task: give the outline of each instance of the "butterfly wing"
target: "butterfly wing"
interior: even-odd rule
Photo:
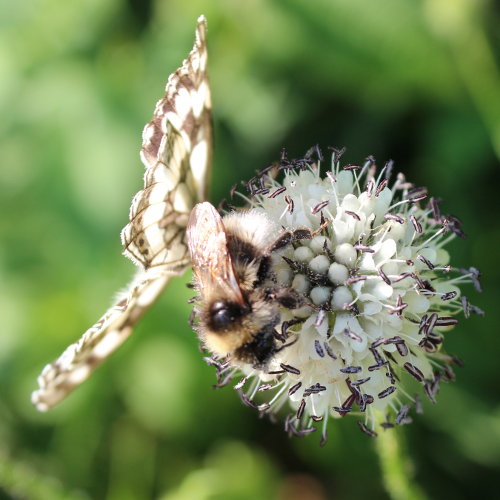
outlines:
[[[125,255],[146,269],[155,266],[165,267],[176,271],[184,268],[190,263],[185,238],[185,231],[190,211],[197,202],[205,198],[206,184],[211,156],[211,104],[207,74],[206,23],[203,17],[198,23],[195,46],[181,68],[171,75],[167,83],[165,96],[157,103],[153,119],[144,129],[141,157],[147,168],[144,181],[144,189],[138,192],[132,201],[129,224],[124,228],[121,234]]]
[[[46,365],[38,379],[39,388],[32,395],[32,401],[38,410],[46,412],[62,400],[75,388],[85,381],[101,363],[125,341],[131,333],[136,323],[147,309],[153,304],[168,282],[173,274],[163,273],[155,273],[149,271],[139,274],[121,297],[93,326],[86,331],[76,343],[72,344],[53,362]]]
[[[38,379],[39,387],[32,395],[32,401],[39,410],[46,411],[62,400],[76,387],[86,380],[99,365],[126,340],[143,313],[156,301],[172,276],[182,273],[190,263],[186,239],[186,228],[190,211],[196,203],[204,199],[211,158],[211,103],[207,72],[206,21],[202,15],[198,20],[194,47],[180,68],[169,77],[164,97],[158,102],[151,122],[144,128],[141,158],[145,166],[144,188],[133,197],[128,224],[121,233],[125,255],[142,269],[114,305],[74,344],[70,345],[59,358],[45,367]]]

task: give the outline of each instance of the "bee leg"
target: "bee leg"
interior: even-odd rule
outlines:
[[[299,339],[298,335],[294,340],[283,345],[278,348],[275,348],[274,353],[276,353],[282,351],[282,350],[295,344]]]
[[[294,231],[286,230],[272,243],[268,249],[268,253],[270,253],[285,247],[294,242],[306,239],[311,239],[314,235],[313,231],[306,229],[295,229]]]
[[[195,330],[196,326],[196,317],[197,315],[195,309],[193,309],[189,317],[188,323],[191,329]]]
[[[296,309],[300,307],[304,304],[304,298],[291,289],[281,289],[277,294],[276,299],[279,304],[284,307],[288,309]]]
[[[304,298],[297,293],[293,290],[289,288],[272,288],[265,291],[265,300],[271,302],[277,302],[279,305],[288,309],[296,309],[300,307],[304,304]]]

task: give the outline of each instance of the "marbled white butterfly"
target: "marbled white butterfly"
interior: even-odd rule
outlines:
[[[144,178],[144,188],[136,194],[132,201],[128,223],[122,231],[121,238],[125,253],[140,269],[131,284],[114,305],[75,343],[69,346],[60,357],[45,367],[38,379],[39,387],[32,395],[32,401],[38,410],[45,411],[53,407],[90,376],[97,367],[126,340],[143,314],[157,299],[172,277],[181,274],[191,264],[186,243],[186,228],[190,213],[195,204],[205,199],[205,189],[211,161],[211,104],[207,70],[206,21],[203,15],[197,21],[195,44],[185,61],[168,79],[164,97],[158,101],[152,120],[144,127],[141,158],[146,168]]]

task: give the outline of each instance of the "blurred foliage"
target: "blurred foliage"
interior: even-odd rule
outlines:
[[[489,498],[496,489],[500,463],[500,420],[497,325],[499,271],[494,265],[500,243],[498,216],[498,161],[500,150],[499,10],[495,1],[455,0],[281,0],[221,1],[55,0],[0,1],[0,235],[0,315],[3,324],[0,345],[0,498],[211,499],[326,499],[386,498],[372,443],[348,417],[330,425],[330,443],[321,449],[316,436],[289,441],[279,425],[257,419],[230,388],[212,392],[214,372],[202,362],[194,334],[188,329],[188,275],[176,281],[145,318],[127,344],[61,406],[48,414],[37,414],[28,400],[40,370],[103,313],[113,292],[126,284],[134,267],[120,256],[119,230],[126,223],[130,199],[142,184],[142,168],[138,159],[142,126],[148,121],[166,79],[190,50],[196,18],[203,12],[208,18],[210,67],[213,94],[216,149],[211,199],[218,203],[232,185],[278,158],[283,147],[297,157],[312,145],[348,147],[344,161],[358,163],[371,153],[382,163],[392,157],[409,178],[444,199],[444,209],[461,217],[470,238],[452,243],[453,263],[459,266],[475,265],[483,271],[485,293],[472,300],[490,314],[462,322],[447,338],[447,349],[466,360],[456,383],[443,387],[438,402],[404,430],[419,483],[431,498]]]

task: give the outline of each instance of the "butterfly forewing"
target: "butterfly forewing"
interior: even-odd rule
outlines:
[[[165,96],[157,103],[152,121],[144,128],[141,158],[145,166],[144,187],[133,199],[128,223],[121,233],[125,255],[133,260],[142,269],[116,303],[74,344],[70,345],[58,359],[45,367],[38,380],[40,388],[32,394],[32,401],[40,411],[48,410],[89,377],[96,367],[125,341],[142,315],[156,300],[172,277],[183,272],[190,262],[186,239],[186,228],[191,210],[195,204],[204,199],[211,158],[211,106],[207,72],[206,22],[203,16],[198,19],[194,47],[180,68],[168,78]]]
[[[169,77],[164,97],[157,103],[153,118],[144,128],[141,158],[146,168],[144,187],[134,198],[130,212],[130,222],[122,231],[124,254],[146,269],[153,266],[163,266],[176,272],[188,265],[189,259],[185,238],[185,230],[190,211],[197,201],[205,198],[206,183],[211,157],[211,104],[207,73],[206,26],[204,19],[200,19],[197,27],[195,44],[192,51],[179,69]]]

